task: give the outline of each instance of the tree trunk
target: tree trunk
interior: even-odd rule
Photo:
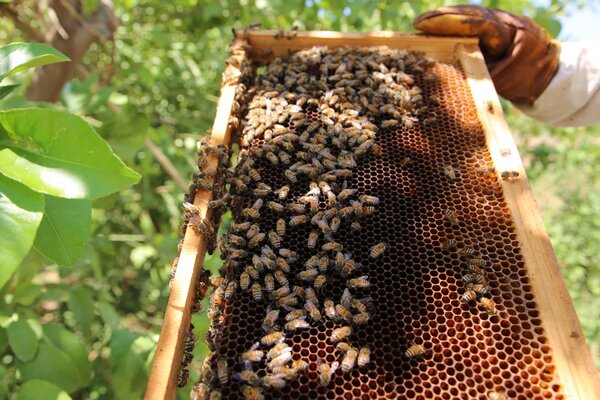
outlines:
[[[36,69],[31,83],[26,92],[26,98],[35,101],[55,102],[59,100],[61,91],[65,83],[72,79],[85,54],[94,42],[110,39],[119,24],[114,12],[112,0],[100,0],[93,16],[86,19],[83,14],[82,0],[50,0],[50,7],[54,10],[61,29],[56,30],[49,44],[69,57],[71,61],[46,66]]]

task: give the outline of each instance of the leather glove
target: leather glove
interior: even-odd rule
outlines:
[[[547,31],[525,16],[518,16],[496,9],[489,9],[473,5],[458,5],[460,6],[443,7],[423,13],[415,18],[412,26],[428,34],[445,35],[473,36],[480,38],[480,46],[497,92],[505,98],[516,103],[531,105],[543,92],[558,70],[560,47]]]

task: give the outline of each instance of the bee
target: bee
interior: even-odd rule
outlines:
[[[193,386],[193,387],[190,394],[190,399],[193,400],[207,400],[209,395],[209,386],[204,383],[200,382]]]
[[[295,203],[289,203],[287,207],[289,210],[298,214],[300,214],[304,213],[306,208],[305,204]]]
[[[301,298],[304,298],[306,293],[304,288],[300,286],[294,285],[292,288],[292,292],[297,296]]]
[[[227,180],[227,183],[233,185],[238,193],[242,193],[246,191],[248,188],[246,184],[240,179],[235,178],[231,178]]]
[[[282,332],[276,331],[275,332],[269,333],[260,339],[260,343],[265,346],[272,346],[276,344],[278,344],[284,341],[285,337],[285,336]]]
[[[326,276],[321,274],[322,275],[318,275],[315,279],[313,285],[316,290],[320,290],[322,287],[326,282]]]
[[[352,323],[356,325],[363,325],[367,323],[370,319],[370,314],[365,312],[363,313],[356,314],[352,316]]]
[[[249,386],[247,385],[242,387],[242,392],[246,400],[265,400],[264,396],[259,388],[253,386]]]
[[[278,196],[279,200],[283,200],[286,199],[290,191],[290,187],[288,185],[284,185],[274,193]]]
[[[359,222],[355,221],[351,223],[350,227],[351,231],[356,232],[360,231],[361,230],[361,226]]]
[[[370,347],[368,346],[363,346],[359,351],[357,361],[358,367],[361,368],[367,366],[370,362]]]
[[[242,362],[253,362],[257,363],[261,361],[264,356],[264,351],[254,349],[256,350],[251,350],[246,352],[241,355]]]
[[[305,215],[299,215],[295,216],[292,216],[289,222],[289,225],[293,227],[303,224],[307,223],[309,220],[309,216]]]
[[[284,342],[280,342],[272,347],[267,353],[267,360],[271,360],[280,356],[281,354],[286,353],[291,353],[292,349],[289,345]]]
[[[213,200],[208,203],[208,209],[214,209],[222,207],[224,207],[226,202],[224,199],[216,199],[218,200]]]
[[[217,359],[217,377],[221,385],[225,385],[228,383],[229,377],[228,365],[226,359],[223,357],[221,357]]]
[[[488,293],[491,289],[489,285],[485,284],[475,284],[470,287],[472,291],[473,291],[478,294],[484,295]]]
[[[485,278],[483,274],[473,273],[468,273],[463,276],[462,280],[465,285],[476,284],[482,284],[485,282]]]
[[[375,213],[375,207],[373,206],[364,206],[362,210],[362,213],[367,216],[372,215]]]
[[[501,178],[506,180],[507,179],[514,179],[518,178],[519,174],[519,172],[517,171],[502,171],[500,174]]]
[[[454,168],[450,165],[445,165],[444,168],[444,174],[451,180],[455,180],[456,178],[456,173]]]
[[[384,129],[393,128],[397,126],[398,125],[398,121],[396,120],[383,120],[381,124],[381,128]]]
[[[307,243],[307,247],[310,249],[315,249],[318,238],[318,232],[314,231],[310,231]]]
[[[272,274],[266,274],[264,280],[265,290],[269,293],[273,292],[274,290],[275,282],[274,278]]]
[[[509,398],[502,392],[501,392],[492,391],[487,394],[487,398],[490,400],[509,400]]]
[[[406,167],[411,163],[411,159],[409,157],[405,157],[400,160],[400,165],[402,168]]]
[[[282,297],[277,300],[277,304],[281,307],[292,307],[297,305],[298,303],[298,297],[294,294],[289,294],[288,296]]]
[[[310,326],[305,320],[301,319],[296,319],[290,321],[285,324],[284,329],[287,331],[294,331],[299,329],[303,329],[310,328]]]
[[[356,362],[356,360],[358,356],[358,350],[352,347],[350,347],[346,353],[341,363],[341,368],[343,373],[347,373],[350,372],[353,368]]]
[[[347,308],[340,304],[336,304],[335,307],[335,313],[347,322],[351,322],[353,318],[351,313]]]
[[[260,213],[256,209],[251,207],[252,208],[246,208],[241,211],[241,215],[244,217],[252,219],[257,219],[260,217]]]
[[[250,222],[245,222],[241,223],[233,224],[231,227],[231,231],[236,232],[244,232],[248,230],[252,225],[252,223]]]
[[[381,242],[377,244],[370,248],[369,252],[369,256],[372,258],[376,258],[382,255],[386,248],[386,244],[383,242]]]
[[[486,272],[480,267],[475,265],[471,265],[467,264],[467,270],[472,273],[479,274],[483,275]]]
[[[476,171],[479,174],[484,174],[489,175],[495,173],[496,171],[495,167],[481,166],[477,168]]]
[[[280,285],[285,286],[289,285],[289,282],[285,274],[281,270],[277,270],[274,274],[276,279]]]
[[[224,295],[225,300],[230,300],[233,296],[234,293],[237,288],[237,284],[238,285],[236,281],[233,281],[229,282],[226,288]]]
[[[322,250],[325,251],[341,251],[343,250],[343,246],[339,243],[335,242],[328,242],[324,244],[323,243]]]
[[[335,305],[332,299],[326,299],[324,302],[324,311],[326,316],[331,320],[335,322],[339,320],[339,317],[336,311]]]
[[[297,175],[295,172],[289,169],[287,169],[284,173],[284,174],[286,178],[290,183],[295,184],[298,182]]]
[[[266,234],[264,233],[258,233],[252,237],[248,242],[248,247],[253,248],[259,246],[264,240],[266,236]]]
[[[475,255],[476,254],[476,250],[471,247],[467,247],[469,246],[461,248],[457,251],[458,253],[459,254],[467,257],[471,257]]]
[[[495,315],[499,312],[496,308],[493,300],[485,297],[483,297],[479,299],[479,303],[488,313],[492,315]]]
[[[467,290],[461,297],[460,301],[465,303],[476,299],[477,295],[477,294],[475,291],[471,290]]]
[[[351,306],[354,309],[359,313],[367,313],[367,306],[363,303],[366,299],[361,300],[363,301],[356,299],[352,299]],[[366,298],[369,299],[371,298]]]
[[[255,301],[262,301],[263,296],[262,295],[262,288],[260,284],[258,283],[254,283],[251,288],[252,294]]]
[[[233,249],[229,249],[228,256],[232,259],[240,259],[246,257],[248,254],[249,253],[245,250],[239,249],[235,249],[231,248]]]
[[[359,268],[360,264],[359,266],[355,261],[356,260],[348,260],[346,261],[345,261],[341,271],[341,275],[344,277],[347,277]]]
[[[271,369],[284,366],[289,363],[292,359],[292,357],[291,352],[287,351],[285,351],[280,354],[272,359],[268,364],[268,367]]]
[[[273,231],[269,231],[268,235],[269,241],[273,247],[278,248],[281,246],[281,242],[282,238],[281,237],[277,232]]]
[[[251,169],[248,171],[248,175],[253,181],[258,182],[262,181],[262,177],[261,176],[256,169]]]
[[[349,326],[344,326],[333,330],[331,336],[331,342],[334,343],[340,342],[348,337],[352,334],[352,328]]]
[[[308,269],[306,270],[300,271],[298,274],[298,278],[302,280],[313,282],[319,274],[319,271],[315,269]]]
[[[309,300],[316,305],[319,306],[319,300],[314,289],[311,287],[309,287],[305,289],[305,296],[304,296],[306,300]]]
[[[278,156],[271,152],[267,152],[265,156],[271,163],[271,164],[276,165],[280,162],[279,161]]]
[[[244,272],[252,278],[252,279],[257,280],[259,279],[259,272],[253,267],[249,265],[249,266],[246,267]]]
[[[298,258],[298,254],[295,252],[291,250],[283,248],[282,248],[278,251],[281,256],[287,258],[292,262],[296,261]]]
[[[442,249],[452,249],[457,247],[458,242],[457,240],[453,238],[450,238],[443,241],[441,245]]]
[[[298,371],[303,371],[309,368],[309,364],[306,361],[302,360],[294,360],[292,363],[292,368]]]
[[[189,369],[186,367],[180,370],[178,377],[178,381],[177,386],[181,388],[186,386],[189,380]]]
[[[267,204],[268,208],[273,211],[277,213],[280,213],[284,211],[285,209],[285,207],[279,203],[273,201],[269,201]]]
[[[250,370],[242,370],[242,371],[233,375],[232,378],[237,381],[241,381],[246,382],[252,385],[253,386],[257,386],[260,384],[261,380],[257,373],[254,372]]]
[[[422,356],[425,352],[426,351],[424,346],[419,344],[415,344],[413,343],[404,353],[405,357],[410,358],[414,358]]]
[[[275,259],[276,257],[276,255],[270,246],[266,245],[262,247],[261,248],[261,253],[266,257],[269,259]]]
[[[310,317],[313,321],[319,321],[321,318],[321,314],[319,310],[315,304],[310,300],[306,300],[305,303],[304,308]]]
[[[351,347],[348,343],[344,342],[340,342],[336,344],[336,349],[343,353],[346,353]]]
[[[276,290],[270,293],[269,297],[273,300],[280,299],[278,298],[284,297],[290,294],[290,288],[288,284],[287,286],[283,286]]]
[[[368,276],[362,276],[360,277],[347,280],[347,286],[350,288],[366,288],[370,287],[370,283],[368,280]]]
[[[276,233],[281,237],[285,236],[286,230],[286,224],[284,219],[281,218],[277,220],[276,225]]]
[[[283,367],[274,367],[272,370],[273,374],[282,376],[285,379],[289,381],[295,379],[297,375],[298,370],[293,368]]]
[[[339,362],[335,362],[330,365],[326,363],[322,363],[318,366],[319,378],[319,382],[321,386],[325,387],[329,386],[333,375],[339,366]]]
[[[446,209],[444,213],[444,217],[453,225],[458,225],[459,223],[458,217],[455,211],[451,209]]]
[[[291,159],[289,154],[283,151],[280,151],[278,154],[280,160],[283,164],[288,165],[291,163]]]
[[[467,265],[470,267],[476,267],[474,266],[481,267],[485,267],[487,263],[488,262],[480,257],[475,257],[467,260]]]
[[[276,261],[276,265],[283,271],[286,273],[290,273],[291,269],[289,263],[284,258],[278,257],[277,257]]]
[[[306,314],[304,310],[302,309],[293,309],[287,313],[285,317],[285,320],[289,322],[290,321],[296,319],[304,319],[306,318]]]

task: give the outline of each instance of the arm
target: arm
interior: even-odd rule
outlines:
[[[535,102],[531,105],[515,105],[522,111],[529,116],[547,124],[557,126],[581,126],[600,123],[600,46],[592,43],[563,43],[561,47],[560,62],[558,70],[549,85]]]

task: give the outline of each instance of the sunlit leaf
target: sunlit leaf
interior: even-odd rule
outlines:
[[[83,286],[76,286],[69,294],[68,305],[69,309],[73,312],[78,323],[83,332],[88,336],[90,333],[90,327],[94,317],[94,302],[91,290]]]
[[[48,343],[41,343],[36,357],[32,361],[17,366],[24,381],[38,379],[50,382],[58,386],[67,392],[70,393],[83,386],[87,381],[83,381],[76,365],[66,353],[52,344]]]
[[[0,111],[0,173],[27,185],[34,190],[58,197],[71,198],[96,198],[115,192],[135,183],[139,180],[139,175],[125,165],[112,151],[106,142],[85,122],[79,117],[64,111],[32,108]]]
[[[63,390],[59,387],[49,382],[35,379],[37,380],[30,380],[21,385],[17,394],[17,400],[72,400],[68,393]]]
[[[0,86],[0,100],[7,96],[9,94],[15,89],[21,85],[19,84],[11,84],[13,85],[8,85]]]
[[[70,61],[69,58],[57,50],[47,45],[40,43],[12,43],[0,48],[0,81],[7,77],[21,71],[31,68],[39,66],[61,62]]]
[[[88,355],[80,339],[74,334],[61,326],[53,324],[48,324],[44,326],[43,332],[44,330],[45,339],[66,353],[77,368],[78,374],[78,379],[83,382],[87,383],[91,377],[91,365],[88,359]]]
[[[36,354],[38,349],[38,338],[33,330],[25,319],[17,319],[10,324],[7,329],[8,342],[16,357],[23,361],[31,361]]]

